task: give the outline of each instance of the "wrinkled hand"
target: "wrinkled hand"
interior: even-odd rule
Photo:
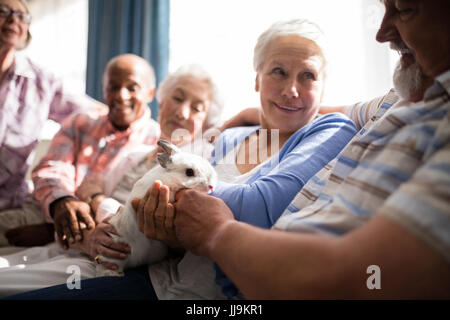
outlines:
[[[95,175],[91,175],[93,176],[86,177],[77,189],[75,193],[76,196],[81,200],[86,202],[90,196],[91,196],[98,193],[104,193],[104,181],[102,177],[103,176]]]
[[[43,223],[45,224],[28,225],[22,226],[12,229],[8,230],[5,235],[11,245],[15,246],[24,247],[43,246],[54,241],[54,224]]]
[[[175,225],[176,235],[178,240],[184,248],[191,251],[195,254],[210,257],[210,252],[221,233],[228,224],[235,221],[233,214],[226,204],[220,199],[195,190],[183,190],[177,193],[175,205],[176,212]]]
[[[85,235],[85,244],[82,249],[93,258],[97,257],[99,255],[109,258],[122,260],[127,258],[131,251],[130,247],[126,244],[117,242],[110,235],[113,234],[118,235],[114,227],[108,223],[109,217],[96,226],[94,230],[86,234]],[[107,268],[113,270],[117,270],[118,266],[115,264],[97,259],[97,261]]]
[[[58,239],[62,246],[67,249],[69,244],[73,244],[77,241],[83,241],[81,230],[84,224],[90,230],[95,229],[95,223],[90,213],[91,209],[88,204],[75,198],[69,197],[64,198],[54,201],[51,205],[51,210]]]
[[[173,205],[169,203],[169,187],[162,185],[161,181],[156,181],[152,187],[147,192],[143,199],[134,199],[132,202],[133,207],[137,215],[137,218],[139,230],[145,234],[147,238],[161,241],[163,242],[172,248],[177,248],[180,246],[175,234],[174,222],[175,210]]]

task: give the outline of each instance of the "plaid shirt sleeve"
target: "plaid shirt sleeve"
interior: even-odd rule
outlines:
[[[43,211],[48,222],[53,222],[52,218],[49,211],[49,205],[57,199],[67,196],[74,196],[75,188],[75,174],[76,170],[74,164],[74,155],[77,149],[76,143],[77,127],[86,117],[74,116],[69,118],[63,123],[60,131],[56,134],[46,155],[32,172],[32,178],[35,186],[34,197],[40,204]]]

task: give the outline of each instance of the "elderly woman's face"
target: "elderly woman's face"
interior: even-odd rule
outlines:
[[[14,0],[0,0],[0,48],[12,48],[17,49],[22,47],[27,37],[28,30],[29,24],[19,18],[19,15],[28,13],[27,11],[20,1]],[[11,9],[14,10],[16,14],[11,14],[6,17],[6,13]]]
[[[262,108],[262,127],[268,129],[279,129],[281,133],[292,133],[312,121],[317,114],[322,96],[324,72],[324,61],[320,49],[313,41],[293,35],[279,37],[267,47],[263,65],[257,76],[256,83],[256,91],[259,91]]]
[[[177,129],[184,129],[188,131],[190,135],[188,138],[191,142],[193,138],[201,132],[211,106],[211,89],[209,84],[194,77],[190,76],[186,76],[180,78],[168,93],[160,105],[159,121],[161,126],[162,138],[171,139],[173,132]]]

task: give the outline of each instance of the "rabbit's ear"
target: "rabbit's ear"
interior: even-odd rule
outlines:
[[[165,140],[160,140],[156,143],[163,149],[164,154],[168,154],[170,156],[180,151],[176,146]]]
[[[167,167],[172,161],[171,157],[175,154],[180,151],[176,146],[165,140],[159,140],[157,143],[163,151],[162,153],[158,153],[158,160],[160,164],[163,168],[167,168]]]
[[[158,153],[157,156],[157,158],[161,166],[161,167],[166,168],[171,162],[172,164],[171,156],[169,154],[165,153]]]

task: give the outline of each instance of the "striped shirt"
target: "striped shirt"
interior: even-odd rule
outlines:
[[[48,222],[53,222],[49,213],[49,205],[54,201],[62,197],[74,195],[76,189],[87,175],[94,174],[104,174],[113,170],[128,153],[135,152],[141,148],[143,144],[150,145],[156,144],[160,134],[159,124],[150,118],[150,110],[146,108],[146,113],[126,130],[122,131],[115,129],[106,116],[95,119],[83,114],[75,115],[64,122],[61,129],[55,136],[47,154],[33,171],[32,176],[35,187],[34,198],[39,202]]]
[[[75,111],[94,109],[95,101],[86,96],[74,97],[65,92],[61,82],[52,75],[43,71],[27,58],[17,55],[14,63],[8,71],[0,86],[0,210],[20,207],[29,192],[25,179],[26,172],[33,159],[33,151],[38,142],[43,127],[47,119],[51,119],[55,121],[60,122]]]
[[[426,93],[424,101],[413,103],[399,102],[391,107],[390,102],[385,99],[375,116],[378,120],[369,122],[341,153],[338,157],[308,182],[276,223],[275,228],[298,232],[320,233],[330,235],[341,235],[361,226],[377,213],[382,214],[397,222],[440,253],[450,263],[450,125],[449,120],[450,98],[450,70],[436,78],[435,84]]]
[[[388,108],[398,101],[398,97],[393,88],[389,93],[384,96],[376,98],[368,102],[361,103],[357,103],[344,108],[344,112],[349,118],[353,120],[358,129],[359,130],[366,126],[370,120],[371,124],[372,123],[378,120],[384,113]],[[368,125],[365,129],[366,129],[372,125]],[[379,111],[380,107],[382,109]]]

